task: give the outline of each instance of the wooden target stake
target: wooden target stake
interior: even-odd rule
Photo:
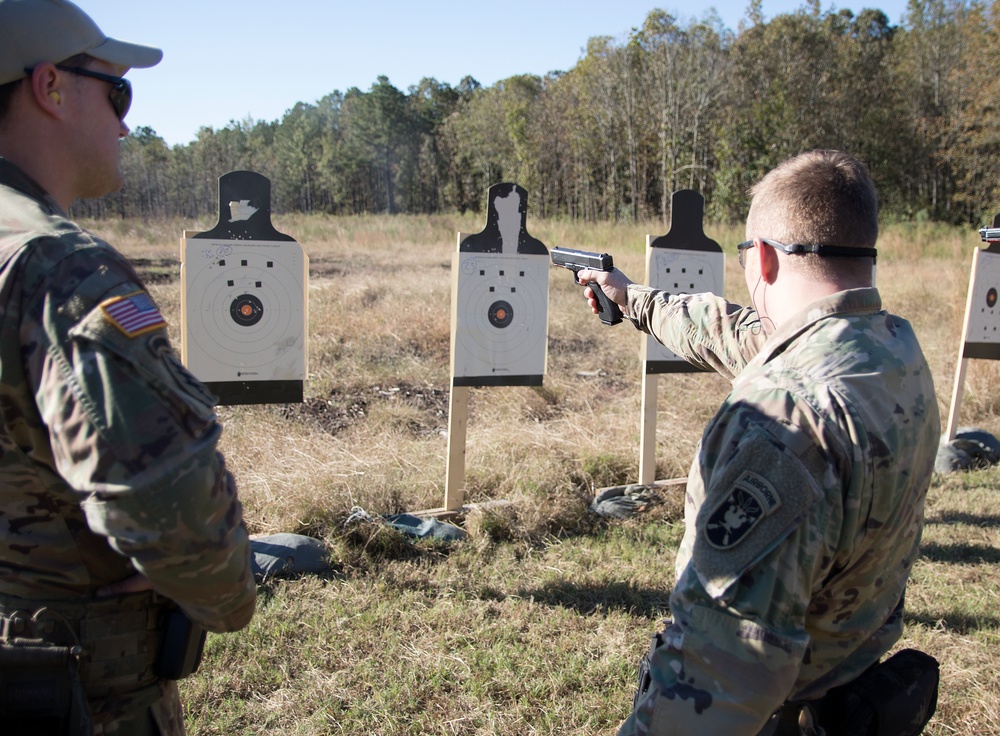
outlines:
[[[679,190],[672,195],[670,228],[667,234],[656,238],[647,235],[646,284],[672,294],[709,292],[723,295],[725,256],[720,246],[703,233],[704,197],[694,190]],[[656,472],[656,424],[658,377],[660,373],[703,372],[664,347],[651,336],[644,336],[641,349],[643,379],[642,377],[639,482],[643,485],[654,485]]]

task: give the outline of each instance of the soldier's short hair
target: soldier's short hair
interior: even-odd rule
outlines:
[[[878,234],[878,207],[876,191],[865,165],[847,153],[830,150],[814,150],[796,156],[782,163],[762,178],[750,191],[752,200],[747,222],[747,237],[771,238],[783,243],[822,244],[859,247],[874,247]]]

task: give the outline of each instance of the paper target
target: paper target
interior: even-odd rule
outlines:
[[[509,385],[540,384],[545,369],[547,345],[548,261],[547,256],[456,253],[457,280],[453,316],[453,376],[457,385]]]
[[[723,252],[691,251],[662,248],[649,248],[648,255],[649,286],[666,291],[671,294],[692,294],[708,292],[721,295],[724,287],[724,256]],[[651,337],[647,337],[645,357],[647,363],[672,361],[687,364],[684,360]]]
[[[256,242],[196,239],[187,239],[183,251],[183,288],[185,292],[185,364],[198,378],[206,382],[231,381],[301,381],[306,376],[306,318],[305,289],[307,266],[301,247],[295,241],[262,241]]]
[[[670,229],[665,235],[654,238],[647,236],[647,285],[672,294],[692,294],[709,292],[719,295],[723,295],[725,258],[722,248],[703,232],[704,197],[696,191],[687,189],[674,192],[671,199],[671,214]],[[649,374],[695,371],[699,370],[649,336],[640,352],[644,360],[644,373]]]
[[[1000,305],[997,300],[1000,296],[1000,254],[977,249],[974,261],[966,312],[966,335],[963,356],[967,358],[977,358],[1000,359]]]

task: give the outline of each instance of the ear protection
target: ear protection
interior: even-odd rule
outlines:
[[[48,93],[48,95],[54,102],[58,103],[60,100],[60,96],[58,92],[53,91]]]

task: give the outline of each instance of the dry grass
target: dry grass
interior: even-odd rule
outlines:
[[[273,581],[262,586],[260,611],[246,632],[210,637],[203,671],[182,684],[190,734],[612,734],[629,709],[636,661],[667,605],[674,551],[681,535],[677,497],[635,520],[610,525],[586,512],[594,488],[636,480],[640,401],[639,335],[626,325],[608,329],[589,313],[568,271],[551,270],[548,368],[543,388],[472,389],[466,464],[468,500],[507,499],[514,504],[471,514],[464,520],[470,541],[450,547],[412,544],[385,529],[345,530],[342,523],[356,505],[375,515],[441,506],[447,454],[451,273],[456,231],[477,232],[482,224],[474,217],[299,217],[275,218],[276,228],[297,238],[310,256],[310,373],[303,406],[222,407],[223,450],[238,480],[251,532],[303,532],[329,541],[336,569],[328,576]],[[927,734],[1000,734],[1000,625],[996,563],[1000,561],[1000,474],[991,470],[933,480],[923,552],[909,589],[906,641],[936,654],[944,667],[939,710]],[[948,416],[975,232],[926,225],[892,227],[880,240],[879,283],[887,309],[913,321],[932,367],[942,416]],[[727,382],[712,375],[686,374],[659,377],[657,454],[659,478],[684,476],[701,430],[727,391]],[[99,222],[90,225],[158,277],[152,286],[179,345],[179,298],[175,264],[181,230],[204,230],[213,223]],[[645,234],[663,232],[659,224],[590,226],[529,221],[530,233],[547,244],[613,252],[617,264],[636,279],[643,277]],[[1000,435],[1000,365],[977,360],[968,366],[961,423]],[[735,258],[729,258],[726,294],[743,302],[746,292]],[[708,228],[731,254],[742,230]]]

